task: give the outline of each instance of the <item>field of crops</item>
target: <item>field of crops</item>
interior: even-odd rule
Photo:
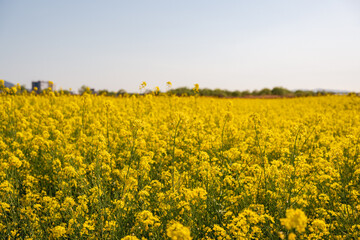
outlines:
[[[156,96],[109,97],[92,95],[76,96],[55,96],[53,92],[43,95],[1,95],[0,100],[0,233],[1,239],[204,239],[347,239],[360,237],[360,98],[355,96],[334,96],[282,99],[225,99],[194,97]]]

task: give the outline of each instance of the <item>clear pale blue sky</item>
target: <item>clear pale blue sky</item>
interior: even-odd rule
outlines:
[[[267,87],[281,86],[291,89],[310,89],[321,88],[360,91],[360,0],[300,0],[296,1],[282,0],[225,0],[183,0],[179,1],[165,0],[142,1],[138,0],[125,1],[63,0],[56,1],[40,0],[0,0],[0,79],[31,86],[31,80],[52,80],[58,88],[78,90],[83,84],[98,89],[137,91],[141,82],[146,81],[149,88],[159,87],[165,91],[166,81],[171,81],[174,87],[186,86],[192,87],[194,83],[199,83],[200,87],[217,88],[233,90],[252,90]]]

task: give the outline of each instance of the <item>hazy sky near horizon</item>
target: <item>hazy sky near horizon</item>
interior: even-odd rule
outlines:
[[[173,87],[190,86],[197,82],[201,88],[218,88],[232,90],[251,90],[280,86],[290,89],[313,89],[318,88],[360,91],[360,0],[300,0],[296,1],[280,0],[229,0],[225,1],[211,0],[183,1],[159,0],[147,1],[143,0],[123,1],[110,0],[104,1],[97,0],[58,1],[36,0],[0,0],[0,78],[15,83],[25,84],[29,89],[33,80],[52,80],[58,88],[78,90],[83,84],[98,89],[118,90],[123,89],[130,92],[137,92],[142,81],[147,81],[149,90],[159,86],[162,90],[166,90],[166,81],[172,81]]]

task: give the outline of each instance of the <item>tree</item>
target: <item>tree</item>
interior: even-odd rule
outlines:
[[[80,89],[78,91],[80,95],[83,95],[85,93],[92,94],[92,92],[88,86],[84,85],[82,85]]]
[[[290,91],[289,90],[282,87],[274,87],[271,91],[272,95],[284,96],[290,93]]]
[[[121,95],[125,95],[127,93],[124,89],[120,89],[116,94],[117,96]]]
[[[269,88],[266,88],[262,89],[260,92],[259,90],[259,95],[271,95],[272,92],[271,91]]]
[[[109,94],[108,90],[104,89],[105,90],[100,90],[98,91],[98,95],[104,96],[108,96]]]

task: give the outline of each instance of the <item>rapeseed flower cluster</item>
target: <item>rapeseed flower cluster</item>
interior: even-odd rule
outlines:
[[[167,229],[167,235],[170,239],[175,240],[191,240],[190,232],[189,228],[185,227],[181,224],[177,222],[173,222]]]
[[[280,219],[282,224],[283,225],[288,229],[286,230],[296,229],[296,231],[301,233],[304,232],[307,224],[307,218],[305,214],[302,210],[298,209],[294,210],[295,209],[288,209],[286,212],[286,218],[282,219]]]
[[[166,93],[113,97],[91,95],[73,96],[49,90],[42,94],[22,94],[16,89],[6,89],[0,80],[0,236],[5,239],[220,239],[355,239],[360,238],[360,98],[353,96],[332,96],[284,99],[222,99],[198,97],[195,84],[193,97],[177,97]],[[143,82],[140,89],[147,87]]]

